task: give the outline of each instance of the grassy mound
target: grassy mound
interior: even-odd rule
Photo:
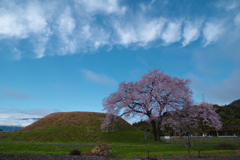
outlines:
[[[1,141],[37,142],[70,143],[143,143],[143,132],[138,130],[122,119],[119,120],[116,125],[117,126],[117,130],[113,132],[103,132],[100,128],[103,119],[106,115],[105,113],[87,112],[61,112],[57,113],[53,113],[45,117],[22,129],[17,131],[7,132],[0,133],[0,137]]]

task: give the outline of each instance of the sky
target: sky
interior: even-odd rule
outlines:
[[[40,118],[55,112],[85,111],[98,112],[103,112],[102,100],[118,89],[118,84],[123,81],[137,81],[150,70],[158,68],[168,75],[191,80],[190,88],[193,92],[193,98],[196,103],[203,100],[215,104],[224,105],[240,98],[240,0],[234,0],[124,0],[24,0],[16,0],[12,1],[6,0],[0,0],[0,125],[14,125],[25,126],[33,122],[24,123],[18,119],[27,118]]]

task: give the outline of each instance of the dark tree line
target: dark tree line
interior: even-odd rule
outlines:
[[[220,116],[220,120],[223,125],[223,129],[240,129],[240,99],[235,101],[234,101],[228,105],[221,106],[216,104],[214,105],[213,105],[216,110],[216,113]],[[143,130],[144,129],[150,129],[151,131],[151,126],[149,122],[141,120],[141,121],[133,123],[132,125],[138,128]],[[170,128],[166,128],[169,133],[174,133],[174,131]],[[164,115],[167,116],[167,114]],[[208,130],[210,129],[209,127]]]
[[[228,105],[223,106],[215,105],[213,106],[216,108],[216,112],[218,113],[221,118],[220,120],[223,124],[223,128],[240,128],[240,99],[238,100],[237,100],[233,102]]]

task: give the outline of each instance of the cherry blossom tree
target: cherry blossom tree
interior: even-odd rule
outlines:
[[[195,132],[205,133],[206,131],[206,127],[209,127],[214,129],[217,130],[221,129],[222,125],[220,121],[220,116],[216,113],[216,109],[214,108],[212,104],[205,102],[201,102],[201,103],[193,105],[183,108],[183,109],[172,112],[169,116],[164,117],[163,125],[167,126],[171,128],[175,131],[181,134],[192,134]]]
[[[220,121],[220,116],[216,113],[216,109],[214,108],[212,104],[205,102],[201,102],[201,103],[189,106],[184,108],[180,110],[173,111],[169,113],[164,117],[163,122],[163,126],[169,128],[173,129],[174,131],[179,133],[181,135],[188,135],[187,142],[185,145],[188,151],[189,156],[192,148],[192,143],[191,136],[188,136],[195,132],[204,133],[206,132],[206,128],[208,127],[213,128],[217,130],[221,129],[222,125]],[[200,157],[200,153],[202,149],[200,145],[198,143],[197,148],[199,157]],[[204,137],[201,141],[201,139],[196,139],[200,144],[204,142]]]
[[[102,130],[110,125],[113,119],[115,121],[117,116],[121,116],[128,119],[139,117],[146,120],[151,123],[152,127],[152,131],[154,136],[154,140],[160,140],[160,132],[162,127],[163,115],[165,112],[169,112],[179,110],[192,104],[192,92],[189,87],[190,80],[174,77],[164,74],[164,72],[157,69],[153,69],[155,70],[150,70],[147,74],[143,75],[139,81],[135,82],[124,82],[120,83],[117,91],[111,94],[107,97],[103,99],[104,110],[108,113],[102,124]]]

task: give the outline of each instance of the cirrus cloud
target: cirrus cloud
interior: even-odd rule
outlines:
[[[181,21],[177,22],[169,22],[165,30],[163,31],[161,39],[162,38],[164,42],[164,45],[168,45],[172,43],[180,41],[182,37],[181,32]]]
[[[63,1],[31,1],[18,2],[12,1],[2,1],[0,8],[0,42],[9,41],[13,41],[16,43],[7,43],[9,51],[15,56],[14,59],[18,60],[22,59],[22,53],[24,53],[24,57],[30,57],[41,58],[48,55],[64,55],[80,53],[90,53],[95,52],[102,47],[110,49],[116,46],[139,48],[141,47],[146,48],[150,46],[159,47],[165,47],[177,42],[179,46],[185,47],[189,45],[194,41],[202,42],[202,47],[207,47],[227,38],[227,33],[239,27],[239,12],[233,12],[222,17],[212,16],[205,20],[203,15],[193,16],[182,13],[175,17],[167,16],[156,9],[155,1],[140,3],[135,6],[128,5],[121,1],[116,0],[98,1],[75,0],[67,2]],[[228,3],[228,9],[221,12],[228,12],[237,10],[239,6],[236,0],[234,3]],[[221,4],[213,6],[207,6],[211,9],[222,8],[214,6],[222,6]],[[172,6],[170,2],[162,6]],[[228,21],[222,21],[223,18],[230,20]],[[34,53],[33,57],[28,55]],[[151,15],[149,11],[154,11]],[[24,46],[30,46],[25,49]]]
[[[96,13],[101,12],[106,14],[110,14],[114,13],[119,14],[123,14],[126,10],[127,8],[124,6],[120,6],[118,0],[90,0],[92,1],[86,0],[75,0],[76,4],[78,4],[81,8],[86,10],[88,12],[92,13]]]
[[[2,87],[3,94],[8,97],[16,99],[23,100],[31,98],[31,95],[29,95],[20,91],[15,90],[15,89],[4,86],[5,87]]]
[[[85,69],[81,69],[80,71],[85,77],[87,79],[95,83],[106,85],[117,85],[116,79],[115,81],[114,79],[103,74],[99,74],[89,70]]]
[[[204,43],[204,47],[205,47],[211,43],[216,42],[220,37],[224,30],[222,25],[221,23],[207,22],[205,25],[204,29],[203,27]]]
[[[184,47],[193,41],[197,40],[199,38],[200,34],[200,29],[202,21],[193,22],[187,21],[186,20],[183,32],[183,36],[184,40],[183,39],[182,46]]]

